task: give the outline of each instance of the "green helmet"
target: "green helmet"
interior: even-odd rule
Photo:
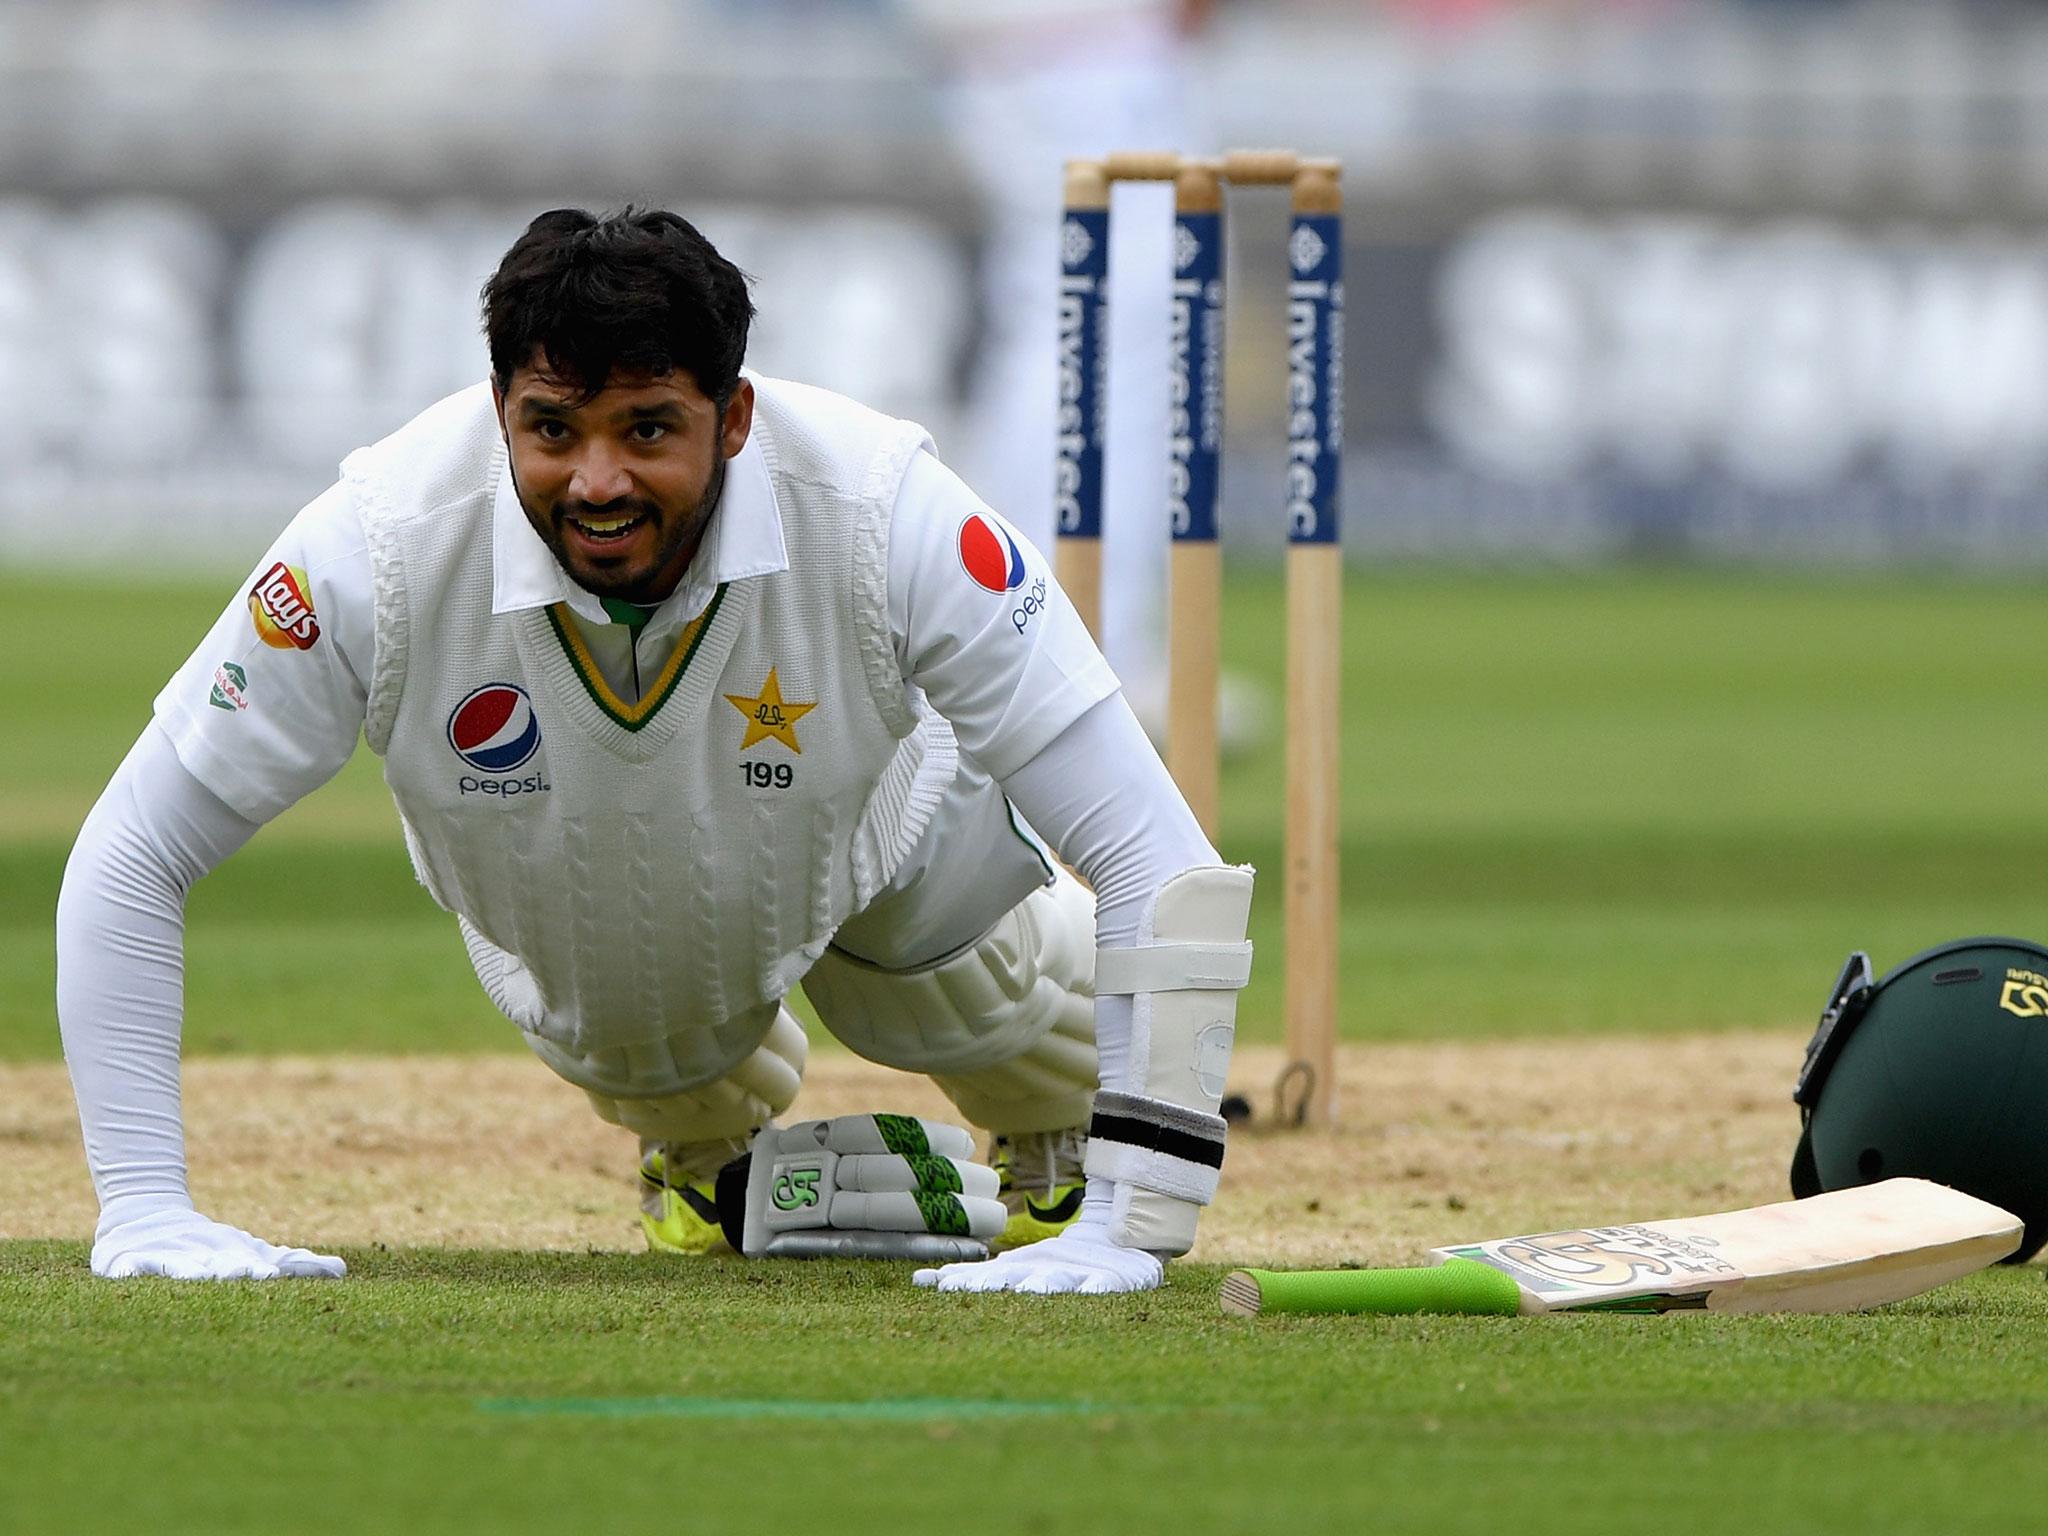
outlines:
[[[2013,1212],[2026,1224],[2021,1246],[2005,1262],[2024,1262],[2048,1240],[2048,948],[2013,938],[1977,937],[1929,948],[1875,981],[1867,953],[1852,953],[1821,1016],[1793,1093],[1804,1125],[1791,1167],[1792,1192],[1799,1198],[1901,1175],[1947,1184]]]

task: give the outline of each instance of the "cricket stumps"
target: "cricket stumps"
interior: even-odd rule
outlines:
[[[1285,186],[1293,198],[1286,256],[1287,455],[1282,500],[1287,546],[1286,822],[1284,864],[1284,992],[1289,1065],[1281,1084],[1299,1083],[1299,1121],[1321,1125],[1334,1119],[1339,880],[1339,758],[1342,571],[1339,539],[1343,387],[1342,195],[1340,162],[1258,149],[1207,159],[1156,152],[1124,152],[1066,164],[1063,220],[1056,484],[1056,575],[1092,633],[1101,636],[1103,476],[1109,361],[1107,357],[1108,251],[1114,184],[1134,180],[1171,182],[1175,198],[1169,390],[1167,521],[1169,531],[1167,764],[1208,838],[1219,841],[1219,708],[1222,575],[1219,510],[1224,422],[1226,187]]]

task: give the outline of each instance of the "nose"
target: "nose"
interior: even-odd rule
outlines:
[[[570,498],[599,506],[618,501],[632,493],[632,480],[622,457],[609,444],[595,441],[588,443],[573,469],[568,489]]]

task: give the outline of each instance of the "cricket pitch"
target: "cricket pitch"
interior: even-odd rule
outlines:
[[[1783,1198],[1797,1119],[1788,1094],[1804,1037],[1778,1032],[1346,1046],[1340,1052],[1340,1123],[1334,1131],[1273,1130],[1272,1086],[1283,1060],[1273,1046],[1239,1051],[1231,1086],[1254,1101],[1255,1122],[1233,1132],[1219,1201],[1205,1216],[1194,1258],[1208,1262],[1310,1265],[1414,1263],[1428,1247],[1508,1231],[1533,1231],[1613,1218],[1737,1208]],[[308,1245],[596,1250],[638,1249],[634,1142],[531,1058],[499,1056],[196,1058],[183,1068],[193,1192],[201,1209],[274,1240]],[[68,1082],[61,1064],[0,1066],[0,1239],[89,1237],[94,1212]],[[815,1051],[792,1119],[883,1108],[951,1118],[950,1107],[929,1083],[832,1050]]]

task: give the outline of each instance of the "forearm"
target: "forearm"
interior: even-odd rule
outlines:
[[[1102,948],[1124,948],[1138,942],[1149,905],[1168,878],[1190,868],[1216,864],[1220,861],[1120,693],[1094,706],[1026,765],[1004,780],[1004,789],[1023,816],[1094,889],[1097,900],[1097,943]],[[1127,993],[1098,997],[1096,1021],[1102,1084],[1109,1088],[1127,1091],[1133,1000]]]
[[[188,1204],[179,1087],[179,1059],[183,996],[183,907],[190,886],[248,840],[257,825],[237,815],[185,771],[164,731],[152,723],[132,749],[88,818],[68,861],[57,913],[57,1006],[65,1054],[77,1100],[88,1162],[102,1207],[125,1196]]]
[[[1090,1128],[1087,1193],[1079,1218],[1062,1234],[989,1261],[918,1271],[916,1283],[953,1291],[1102,1292],[1152,1289],[1163,1281],[1162,1261],[1192,1247],[1198,1210],[1213,1198],[1222,1159],[1224,1123],[1216,1112],[1247,952],[1243,939],[1250,871],[1224,869],[1123,700],[1118,694],[1094,706],[1002,784],[1016,807],[1096,889],[1098,953],[1095,1015],[1101,1087]],[[1108,981],[1120,966],[1121,985]]]

